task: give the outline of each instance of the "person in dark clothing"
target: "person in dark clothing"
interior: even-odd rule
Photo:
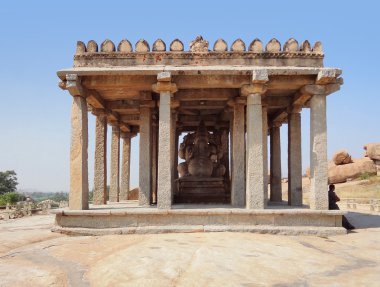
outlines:
[[[340,200],[340,198],[336,195],[335,190],[335,185],[331,184],[330,183],[328,192],[329,206],[329,210],[339,210],[339,206],[337,204]],[[356,228],[351,224],[349,222],[345,216],[343,214],[342,219],[342,226],[348,230],[351,230]]]

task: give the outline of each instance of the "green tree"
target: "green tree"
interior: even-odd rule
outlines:
[[[16,172],[12,170],[7,170],[9,171],[1,172],[0,173],[0,195],[3,194],[11,192],[15,192],[17,189],[17,185],[18,185]]]
[[[24,196],[21,195],[15,192],[10,192],[0,195],[0,206],[4,206],[8,203],[13,205],[19,201],[24,200]]]

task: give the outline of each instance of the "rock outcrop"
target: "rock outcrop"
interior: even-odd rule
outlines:
[[[330,184],[341,183],[345,182],[349,179],[354,179],[359,177],[364,174],[373,175],[377,175],[377,169],[375,163],[371,159],[367,158],[361,158],[359,159],[354,159],[352,163],[340,165],[335,165],[329,164],[328,175],[328,180]]]
[[[337,165],[341,165],[348,164],[353,162],[351,156],[346,150],[342,150],[335,152],[332,159],[336,166]]]
[[[363,146],[366,151],[366,156],[367,156],[372,160],[380,161],[380,143],[370,143]]]

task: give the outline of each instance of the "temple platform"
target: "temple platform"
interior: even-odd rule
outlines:
[[[176,180],[177,188],[177,193],[174,194],[174,202],[180,204],[191,203],[189,204],[220,203],[227,204],[230,200],[231,197],[226,186],[225,182],[223,178],[205,178],[189,176],[190,177],[186,177],[180,178]]]
[[[91,235],[161,233],[188,232],[248,232],[293,235],[308,235],[327,236],[341,234],[345,234],[346,230],[342,226],[342,216],[346,212],[338,210],[331,211],[327,210],[311,210],[307,208],[291,208],[286,205],[278,204],[263,210],[252,210],[240,208],[234,208],[228,205],[175,204],[171,210],[159,210],[156,206],[146,207],[139,207],[135,201],[120,203],[113,203],[101,206],[90,206],[90,210],[71,210],[61,209],[52,211],[56,216],[55,225],[51,231],[72,235]]]

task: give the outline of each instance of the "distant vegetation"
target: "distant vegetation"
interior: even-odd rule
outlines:
[[[12,170],[7,170],[9,171],[0,172],[0,206],[4,206],[8,203],[10,204],[14,204],[19,201],[24,199],[24,197],[16,192],[17,186],[18,185],[16,172]]]
[[[9,171],[0,172],[0,206],[4,206],[8,203],[13,204],[17,203],[18,201],[22,201],[26,199],[26,197],[30,197],[36,202],[38,202],[49,199],[57,202],[64,201],[68,201],[68,193],[62,192],[28,192],[18,193],[16,192],[18,183],[17,180],[17,176],[16,172],[12,170],[7,170]]]
[[[64,201],[68,201],[68,193],[64,192],[25,192],[24,195],[28,197],[31,197],[34,201],[38,202],[49,199],[57,202]]]
[[[2,195],[6,193],[15,192],[17,189],[18,182],[17,181],[17,176],[16,172],[12,170],[7,170],[9,171],[0,172],[0,195]]]

